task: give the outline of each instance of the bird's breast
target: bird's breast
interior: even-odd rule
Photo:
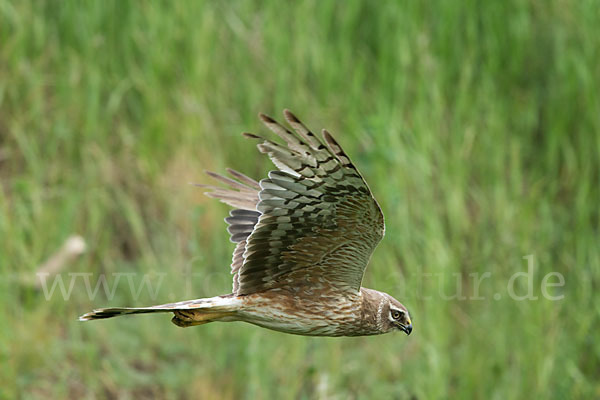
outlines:
[[[239,312],[240,319],[259,326],[288,333],[317,336],[335,336],[354,335],[361,323],[361,308],[359,296],[336,293],[322,293],[317,295],[307,296],[283,290],[269,290],[271,291],[244,296],[243,306]]]

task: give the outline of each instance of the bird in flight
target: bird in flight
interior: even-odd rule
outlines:
[[[232,242],[236,243],[231,266],[233,277],[233,290],[231,294],[147,307],[97,309],[80,317],[82,321],[109,318],[122,315],[166,312],[175,313],[172,322],[181,327],[195,326],[217,321],[241,321],[281,332],[311,336],[353,336],[374,335],[400,330],[409,335],[412,330],[411,318],[406,307],[388,294],[361,286],[362,278],[374,248],[383,237],[385,229],[383,214],[367,184],[349,158],[327,130],[322,131],[322,141],[289,111],[285,109],[284,116],[293,132],[264,114],[258,114],[263,123],[284,141],[285,145],[246,132],[244,136],[258,141],[258,150],[268,155],[277,168],[269,173],[267,178],[258,182],[237,171],[228,169],[231,178],[209,172],[207,173],[227,187],[203,186],[212,190],[206,194],[235,208],[226,219]]]

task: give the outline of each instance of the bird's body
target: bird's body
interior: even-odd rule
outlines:
[[[412,331],[410,316],[403,305],[388,294],[361,287],[362,276],[374,249],[383,236],[385,229],[383,215],[369,188],[348,157],[327,131],[322,131],[327,147],[292,114],[286,110],[284,115],[296,133],[290,132],[271,118],[261,114],[262,121],[287,143],[287,147],[251,134],[245,136],[263,141],[257,146],[261,152],[267,153],[279,170],[271,171],[268,178],[258,182],[236,171],[228,170],[234,179],[209,172],[229,188],[206,186],[213,191],[206,193],[236,208],[227,219],[232,242],[237,243],[232,259],[233,294],[142,308],[109,308],[96,310],[82,316],[81,320],[101,319],[120,315],[163,312],[174,312],[174,324],[184,327],[219,321],[242,321],[281,332],[312,336],[354,336],[380,334],[399,329],[408,334]]]
[[[360,296],[354,295],[350,299],[343,296],[330,296],[324,297],[314,296],[295,296],[275,290],[264,293],[232,298],[236,308],[236,314],[222,318],[232,321],[242,321],[266,328],[287,333],[312,336],[353,336],[358,333],[356,328],[361,322],[361,307]],[[178,314],[178,318],[184,317],[186,312]],[[194,313],[190,313],[189,318],[193,321]],[[227,297],[222,299],[228,301]]]

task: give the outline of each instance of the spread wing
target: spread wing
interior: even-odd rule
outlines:
[[[260,181],[259,186],[251,179],[237,172],[228,170],[237,180],[211,174],[228,185],[231,189],[214,188],[209,194],[237,208],[227,220],[232,241],[237,242],[232,264],[235,294],[244,295],[272,289],[296,291],[302,288],[332,288],[351,291],[359,290],[364,272],[373,250],[384,235],[384,220],[380,208],[362,177],[338,144],[327,131],[323,131],[324,144],[287,109],[283,114],[296,133],[288,130],[271,118],[261,114],[260,117],[265,125],[285,141],[285,146],[252,134],[244,135],[259,140],[258,149],[269,156],[278,169],[269,173],[269,178]]]

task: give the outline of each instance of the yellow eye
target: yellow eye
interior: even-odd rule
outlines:
[[[399,311],[394,310],[393,312],[392,310],[392,315],[393,319],[399,320],[398,319],[400,318],[401,314]]]

